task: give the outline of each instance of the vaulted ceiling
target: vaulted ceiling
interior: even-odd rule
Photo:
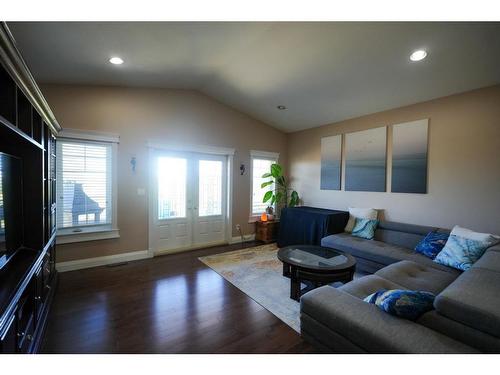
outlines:
[[[500,83],[500,23],[355,23],[330,22],[326,23],[190,22],[72,22],[9,22],[9,27],[36,79],[44,83],[107,85],[195,89],[287,133],[482,87]],[[413,50],[426,49],[429,57],[419,62],[411,62],[408,57]],[[108,63],[110,56],[120,56],[126,62],[116,67]],[[287,110],[277,110],[278,105],[285,105]]]

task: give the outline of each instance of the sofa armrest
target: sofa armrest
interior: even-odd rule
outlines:
[[[370,353],[470,353],[477,352],[477,350],[414,322],[393,316],[381,310],[373,304],[369,304],[358,298],[329,286],[324,286],[305,294],[301,299],[301,312],[307,315],[349,341]]]

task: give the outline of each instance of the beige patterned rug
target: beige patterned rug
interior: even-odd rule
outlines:
[[[295,330],[300,333],[299,308],[299,303],[289,298],[290,292],[290,280],[282,275],[282,263],[277,258],[277,244],[269,244],[260,246],[229,252],[198,258],[205,264],[219,274]]]

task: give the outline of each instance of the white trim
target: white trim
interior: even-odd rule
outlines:
[[[157,160],[156,156],[155,149],[149,147],[148,156],[148,198],[148,205],[147,203],[148,211],[147,213],[148,217],[148,255],[153,258],[154,254],[154,251],[152,247],[153,241],[153,236],[152,229],[155,224],[155,219],[153,219],[157,216],[156,197],[157,193],[156,172],[157,166],[156,162]]]
[[[118,198],[118,182],[117,178],[118,174],[117,172],[118,168],[118,147],[117,143],[112,143],[112,153],[111,157],[112,167],[112,184],[111,188],[112,192],[112,212],[111,223],[112,229],[118,231],[118,223],[117,210],[118,206],[117,202]]]
[[[244,237],[243,242],[247,242],[254,241],[255,239],[255,234],[253,233],[254,234],[244,235]],[[230,244],[242,243],[241,242],[241,236],[235,236],[233,237],[232,237],[229,243]]]
[[[99,257],[83,259],[71,261],[56,263],[56,268],[58,272],[64,272],[107,265],[138,260],[150,258],[149,252],[146,250],[138,251],[119,254]]]
[[[226,229],[225,240],[229,242],[232,238],[233,212],[233,171],[234,155],[227,155],[227,175],[226,190],[227,194],[226,211]]]
[[[118,221],[117,214],[118,183],[117,180],[118,158],[118,144],[114,142],[111,145],[111,202],[111,223],[101,228],[91,227],[86,230],[85,227],[78,227],[84,232],[77,232],[65,233],[65,228],[58,228],[62,233],[58,234],[58,244],[90,241],[104,239],[119,238],[119,230],[117,225]],[[57,174],[57,167],[56,169],[56,178],[58,182],[60,180]],[[57,184],[56,195],[59,187]],[[58,157],[58,161],[63,160]],[[72,139],[76,140],[78,139],[74,138]],[[71,230],[72,228],[67,228]]]
[[[251,158],[262,158],[275,160],[277,162],[279,159],[279,153],[266,151],[254,150],[250,150],[250,154]]]
[[[72,139],[85,140],[105,142],[118,143],[120,142],[120,138],[119,134],[103,132],[64,128],[63,130],[58,133],[58,138],[67,138]]]
[[[253,183],[254,175],[253,177],[254,169],[253,164],[255,159],[262,159],[274,161],[276,164],[279,160],[279,153],[269,152],[266,151],[250,150],[250,195],[249,200],[250,204],[249,211],[249,220],[252,220],[256,218],[259,218],[261,213],[253,213]],[[273,208],[276,209],[276,203]]]
[[[207,154],[222,155],[227,155],[227,156],[235,154],[235,148],[230,148],[215,146],[206,145],[186,144],[174,143],[176,144],[161,143],[153,141],[147,141],[147,147],[160,150],[165,150],[183,152],[203,153]]]
[[[193,246],[188,246],[170,249],[168,249],[153,251],[155,257],[158,256],[173,254],[183,252],[192,251],[209,247],[217,246],[222,245],[226,245],[229,243],[226,241],[213,241],[215,242],[211,242]]]
[[[183,251],[187,249],[194,249],[191,247],[180,249],[171,249],[158,253],[153,250],[153,228],[156,224],[157,207],[156,206],[157,185],[156,176],[156,165],[157,155],[163,151],[184,152],[193,154],[200,153],[211,155],[225,156],[227,168],[226,181],[226,192],[227,200],[226,205],[225,220],[226,229],[225,227],[224,241],[214,244],[229,243],[232,237],[233,213],[233,177],[234,155],[235,149],[211,146],[181,145],[170,146],[153,142],[147,143],[149,149],[148,156],[149,171],[148,182],[149,186],[148,203],[148,250],[152,256],[158,254],[167,254],[171,252]],[[207,247],[206,243],[203,247]]]
[[[118,229],[107,229],[98,230],[94,229],[92,231],[84,232],[75,232],[58,234],[56,238],[56,244],[63,244],[79,242],[83,242],[99,240],[119,238],[120,234]]]

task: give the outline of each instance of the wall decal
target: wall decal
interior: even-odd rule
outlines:
[[[391,191],[401,193],[427,193],[427,163],[428,141],[428,119],[398,124],[393,126],[392,168]]]
[[[337,136],[323,137],[321,140],[321,171],[320,188],[323,190],[340,190],[341,186],[341,157],[342,135],[335,135]]]
[[[345,186],[345,191],[363,191],[382,192],[386,191],[386,139],[387,131],[385,126],[377,128],[346,134],[346,138],[345,145],[346,149],[345,154],[346,155]]]

